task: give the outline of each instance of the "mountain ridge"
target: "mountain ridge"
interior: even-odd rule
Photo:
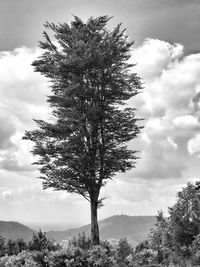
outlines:
[[[112,216],[99,221],[99,227],[100,235],[101,239],[106,240],[118,240],[121,238],[126,238],[131,244],[135,245],[147,238],[150,231],[154,226],[156,222],[156,216],[139,216],[117,215]],[[78,228],[73,228],[62,231],[48,231],[47,234],[48,236],[58,242],[62,242],[68,240],[69,240],[75,236],[84,232],[88,236],[90,236],[90,224],[88,224]]]
[[[133,245],[135,245],[147,238],[151,228],[153,228],[156,222],[156,216],[140,216],[118,215],[114,215],[99,221],[100,236],[102,240],[108,240],[113,242],[117,242],[121,238],[125,238]],[[7,239],[11,239],[15,240],[22,237],[25,241],[31,240],[33,233],[37,232],[23,224],[13,221],[0,221],[0,235]],[[90,224],[79,227],[72,228],[62,231],[56,231],[52,230],[50,231],[46,231],[46,235],[50,238],[60,243],[64,243],[84,232],[88,236],[90,236]]]
[[[37,232],[26,226],[25,225],[15,221],[0,221],[0,236],[5,237],[3,238],[15,240],[19,238],[23,238],[26,242],[27,241],[31,240],[33,233]]]

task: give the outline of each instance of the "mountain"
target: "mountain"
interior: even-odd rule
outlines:
[[[0,236],[2,236],[6,238],[6,239],[10,239],[15,240],[19,238],[23,238],[26,242],[27,241],[31,240],[32,236],[35,231],[28,227],[24,225],[17,222],[9,221],[0,221]]]
[[[115,241],[121,238],[125,238],[134,245],[146,239],[149,233],[151,228],[153,228],[156,222],[156,216],[134,216],[120,215],[116,215],[107,218],[103,220],[99,221],[99,225],[100,235],[101,239],[106,240]],[[81,233],[85,232],[86,235],[90,236],[90,224],[78,228],[74,228],[63,231],[48,231],[47,234],[50,238],[58,242],[64,242]]]

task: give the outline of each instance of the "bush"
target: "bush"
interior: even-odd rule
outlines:
[[[122,238],[124,239],[120,239],[118,244],[116,248],[115,255],[115,259],[118,265],[122,266],[126,266],[130,265],[130,264],[132,260],[132,256],[133,250],[132,248],[126,239],[127,238]]]
[[[42,251],[44,250],[53,251],[57,250],[60,246],[51,241],[48,237],[47,239],[46,233],[43,233],[40,229],[38,233],[34,233],[31,241],[30,241],[28,245],[28,249],[31,251]]]
[[[47,261],[49,265],[47,266],[52,267],[78,267],[85,266],[85,267],[89,266],[88,263],[88,252],[79,248],[75,247],[71,247],[66,250],[62,250],[54,252],[50,252],[46,260]]]
[[[89,252],[88,266],[95,267],[109,267],[113,266],[115,262],[114,257],[108,255],[107,253],[107,249],[101,246],[97,246],[93,247]]]
[[[33,240],[38,241],[31,244],[39,245],[34,247],[36,250],[28,251],[24,251],[17,254],[19,255],[11,255],[3,256],[0,260],[0,267],[19,267],[23,266],[28,267],[93,267],[137,267],[146,264],[153,264],[156,256],[156,252],[149,248],[145,248],[145,246],[139,246],[134,253],[132,248],[126,239],[121,239],[116,247],[112,246],[109,242],[105,241],[101,242],[101,245],[97,246],[92,246],[90,239],[85,236],[85,234],[81,234],[78,238],[74,238],[70,243],[70,246],[66,249],[62,249],[55,251],[48,249],[48,239],[46,239],[45,235],[40,235],[40,239],[37,235]],[[41,251],[36,251],[40,245]],[[38,242],[42,240],[45,242]]]
[[[137,250],[134,254],[133,260],[139,265],[149,264],[153,264],[156,263],[157,257],[157,253],[156,251],[149,248],[145,248],[142,250],[138,251]]]
[[[74,237],[73,239],[69,241],[69,246],[71,246],[78,247],[82,249],[86,249],[86,250],[90,248],[91,248],[92,244],[91,240],[90,238],[86,236],[85,232],[82,232],[84,233],[78,235],[78,237]]]
[[[35,260],[34,261],[33,254],[31,252],[27,252],[26,251],[22,252],[17,255],[7,256],[3,256],[5,257],[0,258],[0,267],[34,267],[39,267],[39,266]]]

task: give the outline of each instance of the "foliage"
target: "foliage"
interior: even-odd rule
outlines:
[[[159,211],[157,217],[157,221],[154,228],[150,230],[149,239],[148,237],[149,243],[150,243],[148,247],[152,249],[157,253],[157,257],[156,262],[159,263],[163,262],[163,261],[166,256],[167,252],[165,249],[169,245],[168,242],[168,236],[169,224],[167,220],[168,219],[165,219],[162,211]]]
[[[5,238],[1,237],[0,238],[0,257],[6,255],[16,255],[24,250],[28,249],[27,248],[27,245],[25,241],[22,239],[21,238],[16,240],[10,240],[12,239],[5,240]]]
[[[50,251],[46,249],[41,251],[34,250],[30,251],[25,251],[21,252],[16,255],[10,255],[4,256],[0,258],[0,267],[9,267],[14,266],[19,267],[23,266],[30,267],[36,267],[34,266],[43,267],[103,267],[118,267],[127,266],[131,267],[135,265],[133,265],[132,248],[125,239],[120,240],[119,244],[115,247],[108,242],[104,241],[98,246],[94,246],[90,244],[90,246],[84,246],[82,240],[87,240],[83,234],[80,239],[79,237],[76,242],[72,244],[66,249],[61,249],[54,251]],[[127,249],[127,251],[124,250]]]
[[[135,253],[133,258],[135,262],[139,265],[150,264],[157,263],[157,251],[154,250],[150,248],[146,248],[142,249],[143,250],[136,252],[138,253]]]
[[[88,249],[85,250],[78,247],[71,247],[66,250],[62,250],[54,252],[50,252],[46,260],[48,263],[50,267],[63,267],[61,266],[72,267],[84,266],[93,267],[107,267],[111,266],[112,260],[106,253],[106,249],[100,246],[93,246],[95,247],[91,247],[88,251]]]
[[[78,237],[73,237],[69,242],[69,246],[80,247],[78,248],[85,249],[89,249],[92,245],[92,243],[90,238],[86,236],[85,232],[82,232],[84,233],[78,235]]]
[[[101,246],[96,246],[91,250],[90,250],[89,254],[88,263],[89,265],[87,266],[96,267],[108,267],[113,266],[114,262],[115,262],[113,257],[111,257],[108,255],[107,254],[107,250]]]
[[[191,253],[192,257],[190,258],[192,258],[191,261],[193,265],[197,265],[200,264],[200,234],[198,234],[195,238],[192,244],[191,249]]]
[[[57,249],[57,245],[52,242],[48,237],[47,239],[46,233],[43,233],[40,229],[39,232],[33,234],[32,240],[29,242],[28,246],[30,251],[38,251],[49,250],[47,251],[55,250]]]
[[[122,238],[124,239],[120,239],[118,244],[116,248],[115,258],[117,262],[117,263],[121,264],[124,263],[122,264],[127,264],[126,260],[128,256],[132,254],[132,248],[126,239],[127,238]]]
[[[153,230],[152,229],[147,240],[140,243],[133,249],[126,239],[121,239],[117,245],[111,245],[108,241],[104,241],[99,245],[94,246],[89,238],[84,233],[76,238],[72,239],[67,249],[61,249],[46,237],[45,233],[40,232],[34,235],[31,242],[32,246],[28,246],[23,240],[18,240],[14,241],[10,240],[5,241],[4,238],[0,238],[1,255],[0,260],[0,267],[22,266],[31,267],[39,266],[40,267],[94,267],[92,266],[101,267],[128,267],[151,266],[180,267],[199,266],[200,260],[200,231],[197,230],[199,215],[199,195],[200,183],[189,184],[178,193],[178,198],[176,203],[170,210],[170,218],[165,218],[162,212],[158,212],[157,221]],[[187,240],[183,240],[183,234]]]
[[[4,254],[5,256],[5,238],[0,236],[0,256],[1,258]]]
[[[29,267],[39,267],[38,263],[34,260],[33,256],[34,255],[30,252],[23,251],[25,252],[21,252],[17,255],[7,256],[3,256],[5,257],[0,258],[0,267],[22,267],[20,266]]]
[[[49,35],[44,31],[44,41],[39,44],[44,53],[33,63],[35,71],[39,72],[51,81],[52,94],[48,96],[48,101],[52,109],[52,120],[48,122],[41,120],[36,120],[38,130],[26,132],[25,138],[35,143],[33,154],[39,156],[39,160],[34,163],[39,165],[44,188],[53,188],[79,194],[91,202],[91,220],[92,244],[99,244],[99,234],[97,220],[97,207],[103,202],[99,197],[101,187],[118,172],[124,172],[134,167],[136,158],[135,151],[128,148],[128,142],[137,136],[141,129],[137,124],[138,120],[135,116],[135,109],[124,107],[126,101],[137,94],[141,88],[140,80],[135,73],[130,72],[133,65],[126,62],[130,57],[130,52],[133,42],[129,42],[124,30],[118,25],[113,31],[109,31],[106,26],[110,18],[106,16],[91,18],[85,23],[79,18],[75,16],[70,26],[66,23],[56,25],[46,22],[45,27],[53,32],[56,41],[51,41]]]
[[[196,182],[195,184],[188,183],[177,195],[177,200],[173,207],[169,208],[170,217],[166,220],[160,211],[157,217],[157,222],[154,229],[151,230],[148,240],[142,244],[137,245],[135,253],[137,257],[141,258],[143,260],[149,257],[147,252],[150,252],[149,249],[155,252],[156,257],[154,262],[163,264],[165,266],[187,266],[191,261],[194,265],[200,263],[200,258],[199,254],[200,248],[200,201],[200,183]]]
[[[170,214],[171,228],[174,241],[174,244],[178,244],[180,246],[184,246],[189,247],[192,243],[197,235],[199,234],[200,230],[200,223],[199,225],[200,219],[200,183],[198,182],[194,184],[190,183],[177,194],[178,199],[176,203],[173,207],[169,209]]]
[[[142,266],[145,264],[150,264],[157,263],[158,251],[157,251],[153,248],[152,247],[151,243],[151,239],[149,240],[144,240],[144,241],[139,243],[136,247],[134,252],[133,253],[133,261],[135,265],[132,266]]]

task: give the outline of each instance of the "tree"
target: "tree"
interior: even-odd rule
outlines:
[[[53,117],[51,121],[36,120],[38,130],[27,131],[24,138],[36,142],[32,153],[40,158],[35,164],[39,165],[44,189],[49,188],[57,190],[65,190],[71,193],[76,193],[81,195],[90,202],[91,210],[91,239],[93,244],[99,244],[99,233],[97,217],[97,209],[101,202],[99,196],[101,187],[118,172],[124,172],[134,167],[136,158],[135,151],[128,148],[128,142],[137,136],[141,129],[135,116],[135,109],[125,107],[126,101],[137,94],[141,88],[141,83],[136,74],[131,72],[132,64],[127,63],[133,42],[129,42],[124,30],[118,25],[113,31],[109,31],[106,26],[110,18],[106,16],[91,18],[85,23],[76,15],[70,26],[66,23],[55,24],[47,22],[44,26],[53,32],[55,40],[51,41],[49,35],[44,31],[44,41],[38,43],[44,52],[33,64],[35,71],[39,72],[51,81],[52,94],[48,96],[48,101],[52,110]]]
[[[6,248],[6,254],[9,255],[17,255],[18,251],[18,249],[17,242],[15,240],[9,239],[8,239],[6,243],[5,250]]]
[[[115,257],[117,261],[118,264],[120,264],[120,266],[127,266],[127,262],[126,261],[128,256],[130,256],[132,254],[133,250],[131,246],[128,242],[126,238],[121,238],[119,241],[119,242],[116,248],[116,253]]]
[[[32,239],[29,243],[29,250],[31,251],[35,251],[50,250],[48,251],[56,250],[56,245],[54,245],[52,241],[48,238],[47,239],[46,233],[43,233],[40,229],[39,232],[33,234]]]
[[[186,187],[181,190],[177,195],[177,201],[173,207],[169,209],[171,229],[174,243],[175,246],[184,246],[188,247],[191,245],[195,238],[200,232],[200,182],[194,183],[196,184],[188,183]]]
[[[168,228],[169,228],[168,222],[164,216],[163,213],[162,209],[161,211],[158,211],[158,215],[156,217],[157,221],[154,228],[152,229],[151,230],[150,235],[149,233],[150,248],[157,252],[157,259],[158,263],[161,263],[163,261],[164,257],[164,249],[166,244],[166,240],[168,232]]]

